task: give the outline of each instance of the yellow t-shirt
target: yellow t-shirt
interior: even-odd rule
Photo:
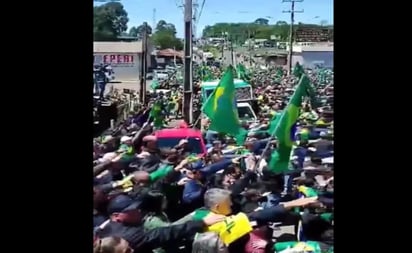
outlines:
[[[229,216],[222,222],[220,222],[208,227],[207,231],[217,232],[223,243],[227,246],[231,243],[248,233],[252,231],[252,226],[251,226],[247,216],[243,213],[239,213],[236,215]]]

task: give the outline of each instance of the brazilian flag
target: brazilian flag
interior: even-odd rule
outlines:
[[[286,108],[282,113],[279,119],[276,127],[274,133],[277,139],[277,149],[272,153],[269,164],[269,170],[276,173],[281,173],[287,171],[289,167],[290,156],[295,139],[296,128],[296,124],[298,120],[303,97],[308,95],[308,87],[310,84],[310,80],[306,75],[302,75],[299,82],[298,86],[296,90],[292,96]]]

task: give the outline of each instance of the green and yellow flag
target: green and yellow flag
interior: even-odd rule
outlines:
[[[310,99],[310,101],[312,108],[315,108],[319,106],[319,102],[317,101],[315,89],[313,87],[310,83],[310,80],[309,83],[306,88]],[[294,67],[293,71],[293,75],[298,78],[300,79],[305,73],[303,66],[301,65],[297,62]]]
[[[292,96],[286,108],[282,113],[279,119],[279,121],[274,131],[274,133],[277,139],[277,149],[272,153],[269,164],[269,170],[276,173],[281,173],[287,171],[289,167],[290,156],[294,142],[295,138],[296,128],[296,123],[299,117],[302,101],[304,96],[308,95],[308,87],[310,84],[310,80],[306,75],[302,75],[296,90]]]
[[[238,134],[240,130],[240,126],[236,102],[234,81],[233,74],[233,67],[229,66],[226,70],[221,79],[218,85],[215,89],[212,94],[205,103],[202,109],[202,112],[207,115],[211,122],[209,129],[222,133],[228,134],[234,136]]]

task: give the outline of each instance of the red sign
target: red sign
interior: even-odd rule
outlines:
[[[133,55],[116,55],[112,54],[114,55],[103,55],[103,63],[106,64],[123,64],[121,63],[127,64],[134,63],[134,59]]]

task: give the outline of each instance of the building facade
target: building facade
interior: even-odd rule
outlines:
[[[142,62],[142,41],[134,41],[132,42],[94,42],[94,64],[98,64],[102,63],[111,65],[114,71],[116,81],[136,81],[140,79]],[[151,65],[151,61],[150,52],[153,50],[149,42],[148,45],[147,63],[149,67]]]
[[[333,68],[334,61],[333,60],[334,56],[333,43],[324,44],[318,45],[315,44],[309,45],[294,46],[293,49],[292,63],[293,67],[298,61],[302,65],[307,68],[313,68],[316,66],[322,66],[326,68]]]

